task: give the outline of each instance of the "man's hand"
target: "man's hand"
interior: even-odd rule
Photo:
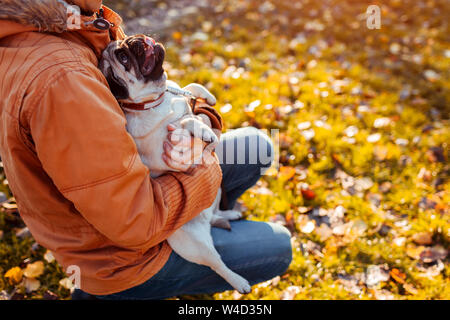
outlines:
[[[169,124],[167,127],[169,133],[167,139],[163,144],[164,151],[162,158],[169,167],[177,171],[186,172],[188,171],[196,165],[205,164],[210,164],[217,161],[217,157],[211,154],[216,144],[211,143],[209,145],[201,139],[192,137],[191,132],[176,125],[180,122],[176,124]],[[210,127],[211,127],[211,122],[208,116],[202,114],[195,117]]]
[[[172,124],[169,124],[167,128],[169,132],[167,139],[163,144],[164,154],[163,152],[162,158],[169,167],[177,171],[186,172],[195,164],[201,164],[204,146],[207,145],[201,139],[192,137],[189,131],[179,128]]]

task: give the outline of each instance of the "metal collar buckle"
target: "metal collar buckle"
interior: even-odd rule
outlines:
[[[100,30],[109,30],[112,26],[113,28],[114,24],[110,22],[103,17],[104,11],[103,13],[103,9],[101,9],[100,8],[99,13],[96,14],[97,17],[98,18],[93,21],[87,22],[84,24],[87,25],[93,24],[94,27]]]

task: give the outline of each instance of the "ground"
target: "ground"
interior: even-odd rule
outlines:
[[[259,183],[242,197],[241,206],[247,219],[274,221],[291,229],[294,259],[286,274],[253,287],[252,294],[243,295],[230,291],[213,295],[181,298],[248,299],[450,299],[450,269],[448,251],[450,242],[449,121],[450,97],[450,8],[446,0],[410,0],[364,1],[351,0],[257,1],[112,1],[104,1],[124,15],[127,33],[144,32],[163,42],[168,52],[166,66],[170,78],[184,85],[194,81],[204,84],[216,95],[227,129],[245,126],[253,126],[270,130],[279,150],[276,164]],[[68,299],[70,285],[49,252],[35,243],[20,219],[5,176],[1,174],[0,248],[0,299]],[[366,8],[377,3],[381,9],[381,29],[369,29],[366,24]]]

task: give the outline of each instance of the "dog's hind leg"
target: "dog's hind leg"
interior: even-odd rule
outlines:
[[[242,218],[242,214],[240,211],[234,210],[218,210],[214,212],[214,214],[223,218],[227,220],[237,220],[241,218]]]
[[[210,232],[210,225],[204,223],[196,223],[195,218],[178,230],[168,238],[168,241],[173,250],[185,259],[191,262],[207,266],[213,270],[223,278],[234,288],[243,294],[251,292],[251,287],[246,279],[229,269],[222,260],[219,254],[215,248],[213,242]]]

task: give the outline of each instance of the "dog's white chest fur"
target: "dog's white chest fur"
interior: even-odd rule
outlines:
[[[144,164],[148,167],[153,178],[171,170],[162,159],[163,149],[163,143],[166,139],[168,134],[167,126],[171,123],[175,122],[182,118],[184,127],[194,136],[208,142],[212,142],[216,137],[213,130],[194,117],[192,111],[185,98],[166,92],[162,103],[157,107],[142,111],[126,112],[127,124],[127,129],[134,139],[140,156]],[[212,206],[204,210],[196,217],[184,225],[169,237],[168,241],[173,250],[185,259],[192,262],[208,266],[214,270],[235,288],[242,293],[249,293],[251,288],[248,281],[229,269],[223,262],[215,248],[211,234],[211,224],[218,225],[224,221],[239,219],[242,213],[230,210],[223,211],[219,210],[219,204],[221,197],[220,189]],[[194,85],[193,89],[198,97],[209,99],[214,98],[207,89],[199,85]],[[171,81],[166,81],[171,87],[180,88],[177,84]],[[192,119],[183,120],[188,115],[192,115]]]
[[[166,92],[162,103],[157,107],[142,111],[130,112],[126,112],[127,124],[127,130],[133,137],[136,143],[141,159],[145,165],[151,169],[151,177],[157,177],[163,173],[171,170],[162,159],[163,149],[163,143],[166,139],[168,134],[167,125],[176,121],[185,115],[192,114],[192,112],[184,97],[176,96],[169,92]],[[179,86],[171,81],[167,84],[179,88]]]

